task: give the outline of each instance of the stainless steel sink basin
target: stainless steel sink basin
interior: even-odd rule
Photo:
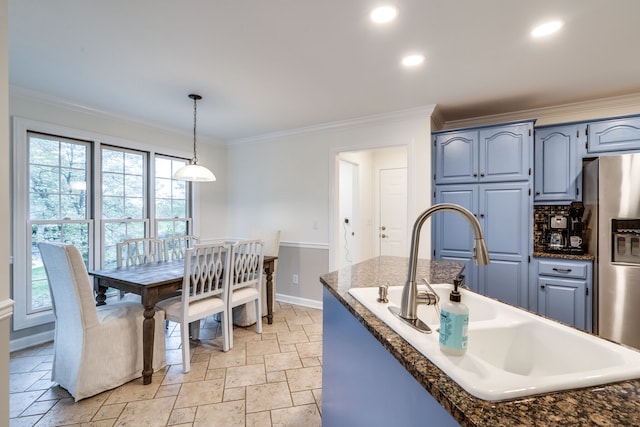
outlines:
[[[604,384],[629,379],[640,378],[640,352],[634,350],[500,302],[463,289],[462,300],[469,307],[470,317],[468,350],[464,356],[448,356],[440,351],[438,341],[439,318],[434,306],[418,306],[418,317],[433,329],[433,334],[424,334],[416,331],[394,316],[388,309],[389,305],[400,305],[402,286],[389,287],[387,304],[377,302],[378,288],[354,288],[348,292],[441,369],[469,393],[484,400],[501,401],[549,392]],[[447,298],[452,286],[447,284],[431,285],[441,298]]]

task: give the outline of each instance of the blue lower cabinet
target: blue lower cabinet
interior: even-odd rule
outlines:
[[[592,328],[592,303],[593,299],[592,280],[592,261],[545,259],[539,259],[537,263],[538,273],[537,281],[531,284],[537,287],[537,310],[539,314],[562,322],[571,326],[591,332]]]

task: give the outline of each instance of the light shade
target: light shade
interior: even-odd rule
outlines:
[[[180,168],[174,172],[173,178],[177,180],[190,181],[203,182],[207,182],[216,181],[215,175],[207,168],[203,166],[196,164],[190,164]]]

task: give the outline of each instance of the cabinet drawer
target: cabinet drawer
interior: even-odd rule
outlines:
[[[538,264],[538,274],[550,276],[574,278],[583,279],[587,278],[588,266],[587,262],[562,262],[547,260],[540,260]]]

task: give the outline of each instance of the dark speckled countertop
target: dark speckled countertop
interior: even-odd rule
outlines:
[[[490,402],[476,398],[468,393],[373,314],[348,293],[349,288],[375,286],[380,283],[395,285],[403,284],[407,277],[408,263],[407,258],[379,257],[321,276],[320,281],[353,315],[448,412],[463,426],[535,426],[540,427],[563,426],[640,426],[640,380],[626,381],[608,385],[552,393],[504,402]],[[417,277],[429,277],[431,283],[451,283],[463,265],[451,262],[419,260]]]

